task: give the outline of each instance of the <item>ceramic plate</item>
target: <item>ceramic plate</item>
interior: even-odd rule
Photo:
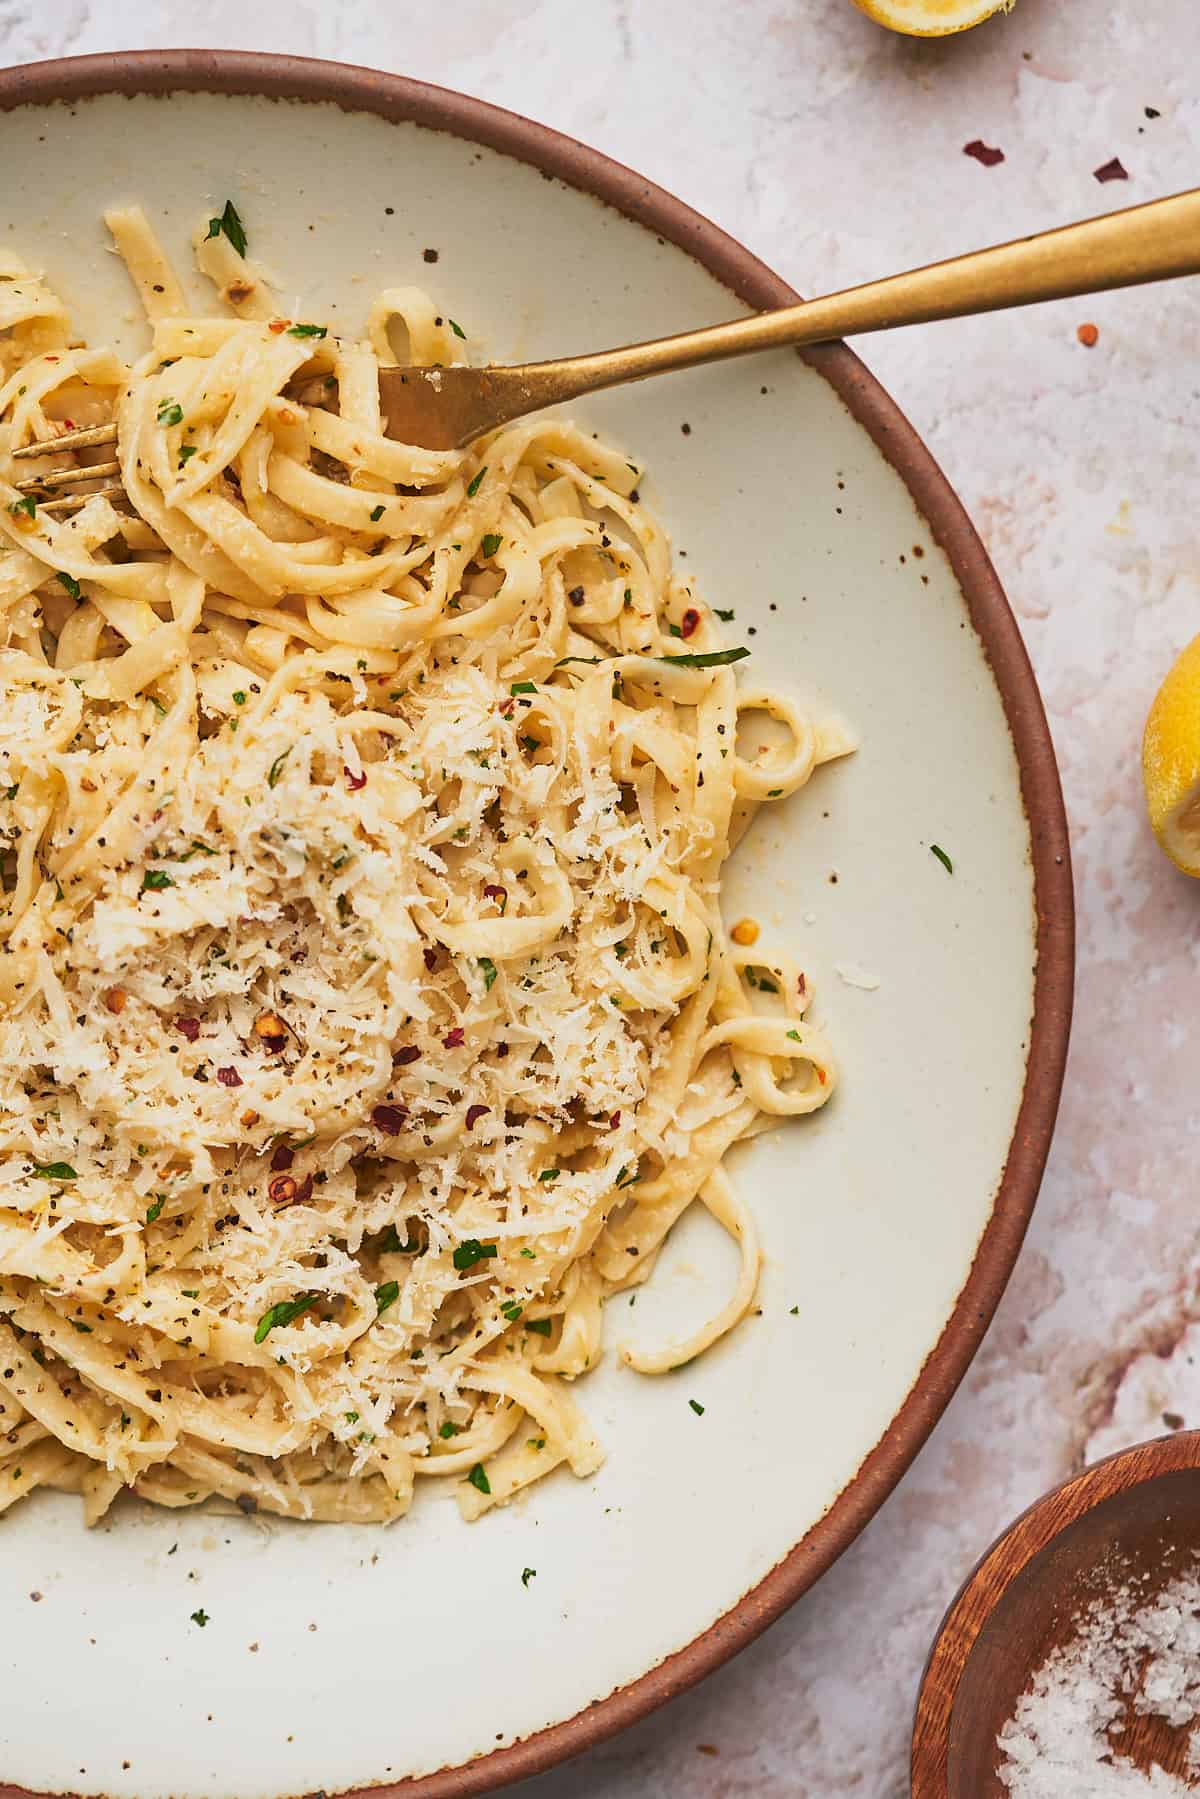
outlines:
[[[845,1547],[907,1465],[960,1378],[1008,1275],[1036,1193],[1056,1106],[1071,997],[1071,897],[1063,807],[1044,717],[1018,634],[986,558],[954,496],[903,418],[848,351],[840,347],[804,358],[786,353],[671,377],[587,402],[575,416],[634,451],[684,564],[772,680],[830,703],[861,732],[862,750],[757,824],[737,858],[728,906],[759,918],[764,941],[799,953],[845,1076],[829,1109],[735,1153],[732,1172],[755,1206],[767,1255],[757,1316],[686,1373],[651,1381],[617,1366],[613,1343],[658,1337],[726,1292],[731,1256],[699,1218],[681,1228],[637,1308],[611,1307],[606,1363],[578,1392],[610,1455],[591,1482],[554,1475],[518,1505],[467,1528],[448,1495],[430,1492],[391,1530],[275,1524],[126,1506],[90,1536],[74,1499],[41,1494],[0,1523],[0,1613],[4,1618],[0,1781],[41,1792],[252,1799],[413,1779],[408,1799],[483,1792],[597,1740],[709,1670],[781,1612]],[[69,61],[0,75],[0,161],[30,174],[0,197],[0,240],[44,268],[90,338],[140,345],[132,297],[99,218],[107,203],[140,199],[183,269],[193,224],[235,198],[257,256],[277,271],[286,311],[356,330],[381,285],[419,280],[493,359],[551,355],[694,327],[791,298],[781,281],[684,206],[589,150],[482,104],[368,72],[284,59],[181,53]]]

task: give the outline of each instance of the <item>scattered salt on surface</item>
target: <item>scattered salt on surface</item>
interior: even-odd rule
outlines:
[[[1076,1636],[1046,1657],[997,1738],[1005,1758],[998,1774],[1015,1799],[1134,1799],[1135,1795],[1169,1799],[1200,1792],[1200,1725],[1190,1733],[1188,1763],[1197,1779],[1185,1781],[1155,1765],[1147,1775],[1114,1748],[1108,1733],[1119,1738],[1130,1704],[1136,1714],[1160,1718],[1176,1729],[1200,1718],[1200,1577],[1193,1572],[1173,1579],[1153,1600],[1145,1601],[1132,1581],[1089,1603]]]

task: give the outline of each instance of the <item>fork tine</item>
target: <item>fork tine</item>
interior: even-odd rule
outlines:
[[[16,484],[19,492],[37,492],[78,486],[92,480],[115,475],[120,472],[120,464],[115,460],[24,479]]]
[[[101,426],[76,430],[55,438],[36,441],[13,451],[12,456],[14,460],[28,458],[117,442],[117,428],[115,423]]]
[[[92,493],[69,495],[53,501],[39,504],[37,513],[57,517],[81,510],[91,499],[100,498],[113,500],[127,497],[124,488],[118,484],[109,484]]]

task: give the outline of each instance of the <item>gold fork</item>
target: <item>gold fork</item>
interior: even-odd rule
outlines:
[[[388,368],[380,370],[381,407],[390,437],[436,451],[462,447],[501,424],[599,389],[760,350],[807,345],[906,325],[983,313],[1200,273],[1200,193],[1198,189],[928,266],[822,298],[721,325],[599,353],[519,366]],[[100,479],[102,494],[120,494],[116,460],[22,480],[20,490],[31,495],[53,493]],[[110,424],[32,443],[13,452],[14,459],[115,444],[117,427]],[[85,503],[86,495],[49,501],[46,510],[63,511]]]

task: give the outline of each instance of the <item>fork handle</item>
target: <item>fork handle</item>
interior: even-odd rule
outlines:
[[[610,351],[527,366],[533,404],[543,405],[618,383],[765,349],[806,345],[913,324],[977,314],[1200,273],[1200,193],[1197,189],[938,263],[821,298],[733,322]],[[536,397],[543,383],[546,397]]]

